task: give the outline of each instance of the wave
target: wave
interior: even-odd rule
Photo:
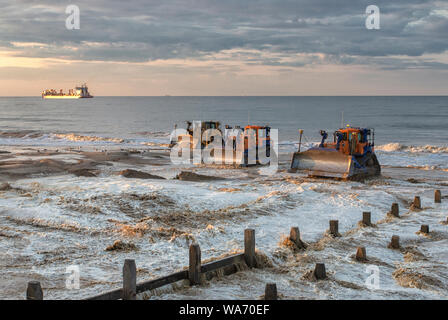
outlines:
[[[423,166],[415,165],[405,165],[401,166],[393,165],[382,165],[382,167],[387,168],[408,168],[421,170],[430,171],[441,171],[448,172],[448,168],[443,167],[436,165],[421,165]]]
[[[141,145],[150,146],[160,147],[169,148],[170,146],[170,144],[166,143],[150,142],[142,142],[140,143]]]
[[[409,146],[398,143],[388,143],[390,144],[381,145],[374,148],[378,151],[389,152],[394,152],[399,151],[415,153],[448,153],[448,147],[442,146],[425,145],[423,146]]]
[[[125,142],[125,140],[121,138],[111,138],[105,137],[91,136],[79,135],[72,133],[68,133],[70,134],[52,134],[52,136],[58,139],[63,139],[71,141],[80,142],[87,142],[85,141],[92,142],[108,142],[121,143]]]
[[[54,132],[50,133],[44,133],[39,131],[27,130],[0,131],[0,144],[5,145],[46,146],[82,146],[93,145],[97,146],[102,145],[120,145],[120,147],[145,147],[150,149],[155,148],[169,148],[168,140],[164,137],[156,138],[158,137],[133,138],[98,136],[94,135],[70,133],[58,133]]]
[[[29,140],[30,139],[51,139],[66,140],[76,142],[108,142],[121,143],[125,142],[125,139],[119,138],[114,138],[94,136],[84,135],[80,135],[73,133],[54,133],[46,134],[42,132],[30,130],[21,130],[17,131],[0,131],[0,138],[13,139]]]

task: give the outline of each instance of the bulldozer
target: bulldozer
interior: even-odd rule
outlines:
[[[181,141],[189,141],[191,150],[196,149],[204,149],[214,142],[215,136],[209,133],[208,129],[216,129],[221,136],[215,145],[220,146],[211,150],[211,155],[215,157],[215,150],[218,151],[215,159],[223,163],[242,166],[247,166],[265,164],[269,164],[271,152],[271,138],[270,133],[272,129],[268,126],[264,126],[248,125],[243,128],[239,126],[231,127],[226,125],[224,130],[222,130],[218,121],[187,121],[187,127],[184,134],[171,137],[170,148],[172,148]],[[199,138],[195,139],[195,132]],[[232,133],[229,137],[226,133]],[[226,143],[231,145],[226,147]]]
[[[299,144],[299,150],[293,154],[291,165],[291,172],[299,170],[307,172],[310,177],[322,177],[337,178],[345,180],[355,180],[381,175],[381,168],[377,158],[374,152],[374,130],[366,128],[353,127],[349,127],[336,130],[333,134],[333,142],[326,142],[328,135],[327,131],[321,130],[320,132],[322,139],[318,147],[313,147],[300,153],[301,140]]]

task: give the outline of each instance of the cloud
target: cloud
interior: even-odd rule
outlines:
[[[446,92],[446,88],[440,84],[446,82],[448,66],[448,3],[435,0],[336,0],[106,0],[61,2],[56,0],[29,1],[25,0],[8,1],[0,0],[0,66],[1,94],[8,94],[17,87],[29,87],[30,95],[55,82],[70,88],[74,82],[93,81],[100,92],[119,94],[165,94],[167,89],[172,94],[301,94],[370,92],[372,85],[359,79],[376,79],[375,86],[387,93],[395,87],[403,93],[422,88],[428,92]],[[381,9],[381,30],[367,30],[365,26],[365,8],[373,3]],[[81,30],[69,30],[65,29],[66,7],[69,3],[78,5],[81,12]],[[421,79],[430,75],[432,80],[422,86]],[[416,87],[402,88],[411,83]],[[365,73],[376,73],[368,78]],[[36,80],[49,82],[43,84]]]
[[[156,0],[146,1],[140,0],[120,1],[100,0],[95,2],[82,0],[76,1],[81,11],[81,30],[69,30],[65,29],[65,6],[58,1],[18,1],[12,2],[1,0],[3,9],[0,13],[0,44],[16,50],[16,55],[24,57],[57,58],[92,61],[116,61],[141,62],[163,59],[200,58],[207,55],[237,48],[256,50],[268,50],[276,54],[294,55],[299,54],[323,54],[331,56],[340,56],[339,62],[344,63],[350,57],[420,56],[427,53],[442,53],[448,49],[446,38],[448,27],[448,6],[442,2],[436,1],[399,0],[393,1],[379,0],[375,2],[381,9],[381,30],[366,30],[364,24],[365,17],[364,12],[370,1],[284,0],[225,0]],[[18,46],[14,44],[28,42],[42,45]],[[267,64],[272,65],[276,61],[266,60]],[[294,62],[289,66],[301,65]],[[422,66],[432,67],[425,62]],[[398,62],[397,66],[407,66]]]

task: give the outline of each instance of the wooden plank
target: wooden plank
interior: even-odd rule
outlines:
[[[188,279],[188,270],[184,270],[170,275],[137,284],[137,293],[140,293],[158,288],[168,284],[174,283],[181,280]]]
[[[153,290],[166,285],[189,278],[189,270],[184,270],[162,277],[136,284],[136,293],[138,294],[146,291]],[[205,273],[224,268],[224,274],[228,275],[236,272],[238,268],[234,268],[234,265],[240,263],[245,262],[245,254],[241,253],[201,265],[200,272]],[[117,300],[122,298],[123,291],[121,288],[112,291],[106,292],[96,296],[86,298],[86,300]]]
[[[86,298],[85,300],[118,300],[122,298],[122,294],[123,290],[121,289],[122,288],[118,289],[106,292],[96,296]]]
[[[207,263],[202,265],[201,268],[201,273],[204,273],[214,271],[230,265],[237,264],[245,261],[244,257],[245,257],[244,253],[241,254],[233,255],[225,258]]]
[[[151,280],[136,284],[136,294],[140,293],[158,288],[168,284],[170,284],[181,280],[188,279],[188,271],[184,270],[170,275]],[[123,289],[118,289],[103,293],[99,295],[87,298],[85,300],[118,300],[122,298]]]

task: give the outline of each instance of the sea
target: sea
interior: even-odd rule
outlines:
[[[180,128],[189,120],[216,120],[223,124],[236,125],[258,124],[271,126],[278,129],[282,141],[294,141],[298,139],[298,130],[302,128],[309,139],[319,139],[319,129],[332,130],[347,125],[374,128],[377,144],[397,143],[408,145],[424,145],[445,146],[448,142],[448,96],[422,96],[302,97],[187,97],[167,96],[165,97],[96,97],[92,99],[62,100],[45,100],[38,97],[0,97],[0,129],[3,133],[10,131],[28,131],[41,134],[46,138],[52,138],[52,134],[71,134],[126,139],[130,142],[139,142],[161,133],[170,133],[176,123]],[[48,142],[40,136],[39,140],[35,144]],[[29,142],[33,143],[31,138],[24,136]],[[8,143],[18,142],[11,139]],[[9,140],[0,140],[6,144]]]
[[[158,278],[181,270],[188,265],[189,244],[200,244],[203,261],[242,252],[245,227],[256,231],[256,249],[260,268],[248,270],[244,265],[237,266],[239,273],[208,279],[204,285],[191,287],[185,281],[140,294],[138,299],[260,299],[267,283],[276,283],[281,299],[447,299],[448,267],[448,96],[302,97],[167,97],[99,97],[75,100],[44,100],[39,97],[0,97],[0,167],[4,181],[0,181],[0,299],[24,299],[28,281],[41,281],[45,299],[80,299],[122,287],[122,268],[124,259],[134,259],[137,264],[137,282]],[[212,120],[231,126],[252,124],[269,125],[279,132],[279,152],[283,161],[274,175],[261,175],[258,168],[237,168],[178,165],[170,163],[167,143],[174,126],[185,127],[185,120]],[[365,181],[344,181],[308,177],[305,173],[289,173],[289,160],[298,147],[299,130],[304,130],[302,149],[320,142],[320,130],[332,131],[348,125],[375,129],[375,150],[382,168],[382,175]],[[287,240],[291,227],[299,227],[302,241],[308,245],[306,250],[295,250]],[[93,168],[91,176],[79,176],[68,170],[61,172],[57,168],[89,163]],[[146,172],[166,179],[140,179],[121,174],[128,169]],[[312,280],[315,263],[325,263],[328,279],[321,281]],[[341,237],[333,238],[328,235],[329,220],[338,220]],[[393,234],[400,236],[401,250],[393,250],[387,247]],[[365,247],[368,261],[360,262],[353,258],[358,247]],[[193,181],[178,179],[183,170],[203,176]],[[363,212],[371,212],[373,226],[359,225]],[[393,203],[398,203],[400,218],[388,214]],[[415,196],[421,197],[422,209],[411,207]],[[441,190],[442,203],[434,203],[435,190]],[[419,233],[422,224],[430,226],[430,234]],[[115,157],[112,151],[125,154],[125,158]]]
[[[312,145],[320,141],[320,130],[332,131],[347,126],[374,128],[375,134],[375,144],[383,160],[383,165],[412,166],[448,169],[448,96],[399,96],[275,97],[188,97],[164,96],[160,97],[96,97],[92,99],[62,100],[45,100],[38,97],[0,97],[0,145],[11,146],[39,146],[43,147],[66,146],[79,146],[155,148],[165,147],[175,125],[186,128],[186,121],[199,120],[220,121],[221,125],[244,126],[248,124],[267,125],[279,131],[279,151],[291,152],[297,149],[300,129],[304,130],[303,143]]]

